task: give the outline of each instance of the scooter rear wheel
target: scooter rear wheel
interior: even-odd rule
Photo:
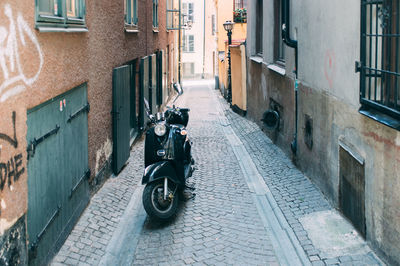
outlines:
[[[171,218],[176,212],[178,207],[179,199],[179,193],[174,193],[175,188],[172,187],[171,182],[168,186],[168,196],[165,201],[163,197],[164,193],[164,183],[162,178],[160,181],[153,182],[146,185],[143,192],[142,199],[144,208],[149,216],[156,219],[161,220],[167,220]]]

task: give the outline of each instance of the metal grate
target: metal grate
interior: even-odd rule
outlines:
[[[362,105],[366,107],[376,109],[396,119],[400,120],[400,68],[399,42],[400,36],[399,26],[400,22],[399,15],[399,0],[363,0],[361,4],[361,62],[357,68],[361,73],[361,79],[360,83],[361,89],[360,100]]]

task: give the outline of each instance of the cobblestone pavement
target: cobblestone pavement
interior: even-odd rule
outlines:
[[[193,155],[196,161],[197,168],[190,181],[196,188],[196,197],[183,203],[179,213],[174,221],[166,225],[155,224],[151,220],[146,222],[135,253],[134,265],[152,265],[156,264],[175,265],[185,264],[258,265],[277,264],[274,252],[266,231],[262,223],[235,156],[225,137],[218,119],[218,113],[208,89],[201,87],[193,87],[184,96],[178,106],[186,106],[191,109],[188,129],[193,143]]]
[[[291,161],[280,148],[273,144],[271,140],[264,134],[256,124],[238,115],[231,110],[225,101],[221,100],[225,115],[229,121],[236,134],[242,141],[256,165],[259,172],[263,177],[290,226],[295,233],[301,245],[305,251],[313,265],[381,265],[382,263],[371,250],[365,254],[339,256],[334,258],[327,258],[323,256],[322,252],[314,246],[307,233],[300,222],[300,218],[310,214],[333,209],[316,186],[295,167]]]
[[[144,168],[142,163],[144,156],[143,152],[144,144],[144,140],[139,140],[135,145],[131,152],[129,160],[127,165],[117,177],[108,179],[101,189],[92,197],[88,206],[80,218],[78,222],[62,247],[51,263],[53,265],[98,265],[103,256],[105,255],[106,249],[114,233],[129,202],[141,179]]]
[[[220,121],[220,116],[226,116],[235,133],[240,138],[270,190],[310,261],[316,265],[340,264],[345,265],[372,265],[381,263],[371,251],[366,255],[326,257],[315,247],[302,226],[299,219],[308,214],[332,209],[319,191],[291,162],[280,149],[275,146],[257,125],[233,113],[216,91],[204,86],[193,86],[187,89],[176,105],[191,108],[188,130],[193,144],[193,154],[197,168],[189,182],[195,189],[196,196],[180,203],[179,212],[173,220],[166,224],[162,224],[146,219],[134,248],[133,265],[278,265],[280,262],[267,229],[260,216],[242,170],[223,129],[224,125]],[[98,265],[107,251],[111,239],[121,221],[125,211],[139,185],[143,171],[143,139],[133,146],[128,166],[115,178],[110,178],[93,198],[69,237],[53,261],[51,265]],[[224,112],[215,104],[218,97]]]

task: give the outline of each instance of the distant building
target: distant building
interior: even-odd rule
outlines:
[[[279,146],[292,157],[297,166],[320,187],[329,200],[349,219],[366,239],[392,263],[400,263],[400,136],[400,80],[399,1],[301,1],[279,0],[249,0],[247,43],[247,97],[248,117],[256,121]]]
[[[63,242],[88,202],[90,196],[112,172],[118,173],[129,155],[130,143],[144,128],[143,97],[149,99],[153,112],[164,105],[170,94],[170,85],[177,80],[178,49],[176,31],[166,31],[166,4],[174,1],[141,1],[137,0],[107,1],[66,0],[60,1],[36,0],[27,5],[24,1],[1,1],[0,10],[0,145],[0,265],[45,265]]]
[[[213,0],[202,0],[198,1],[192,0],[182,0],[182,12],[185,24],[191,25],[191,27],[184,27],[182,38],[182,68],[183,78],[187,79],[200,78],[213,78],[215,74],[216,70],[213,59],[215,58],[216,38],[215,34],[216,12],[215,6]]]

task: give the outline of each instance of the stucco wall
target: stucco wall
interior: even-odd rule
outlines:
[[[185,29],[183,34],[190,35],[194,35],[194,52],[182,52],[182,63],[194,63],[194,74],[196,78],[201,78],[203,71],[203,61],[204,63],[204,72],[206,77],[211,77],[213,72],[213,51],[215,51],[216,43],[215,35],[212,35],[212,15],[216,15],[216,8],[215,10],[214,0],[204,0],[200,1],[186,0],[181,3],[193,3],[194,9],[194,19],[191,29]],[[203,57],[203,48],[205,53]]]
[[[293,138],[294,128],[294,49],[286,47],[284,75],[270,69],[274,62],[274,17],[273,0],[264,0],[263,52],[261,63],[254,59],[255,41],[254,1],[249,8],[248,37],[247,43],[248,61],[248,116],[263,126],[259,120],[266,109],[271,108],[271,100],[275,101],[282,107],[281,124],[277,132],[265,132],[291,156],[301,170],[317,184],[332,203],[339,208],[339,145],[346,145],[364,161],[365,173],[365,210],[367,233],[367,240],[391,262],[400,263],[400,197],[396,193],[400,188],[400,132],[364,116],[359,113],[359,74],[354,72],[354,65],[360,56],[360,1],[311,1],[291,1],[291,38],[298,40],[298,75],[299,83],[298,150],[295,156],[290,152],[290,144]],[[312,119],[313,129],[312,135],[313,143],[312,148],[306,147],[305,124],[306,116]]]
[[[176,40],[175,32],[166,33],[166,1],[160,1],[159,10],[159,33],[152,32],[152,1],[139,0],[138,33],[125,33],[124,28],[124,1],[86,1],[86,21],[89,32],[75,33],[41,33],[35,29],[35,1],[1,1],[0,8],[0,115],[0,174],[1,178],[0,199],[0,239],[4,239],[6,230],[10,229],[27,211],[27,155],[26,150],[27,110],[40,104],[85,82],[88,84],[88,98],[91,108],[88,121],[89,131],[89,166],[92,170],[91,180],[110,160],[112,145],[111,120],[112,86],[112,69],[134,59],[148,55],[158,50],[166,50],[167,45],[170,44],[171,60],[171,68],[175,68],[173,59],[176,52],[173,44]],[[5,176],[3,166],[12,165],[14,172]],[[174,71],[170,69],[171,77],[175,77]]]

